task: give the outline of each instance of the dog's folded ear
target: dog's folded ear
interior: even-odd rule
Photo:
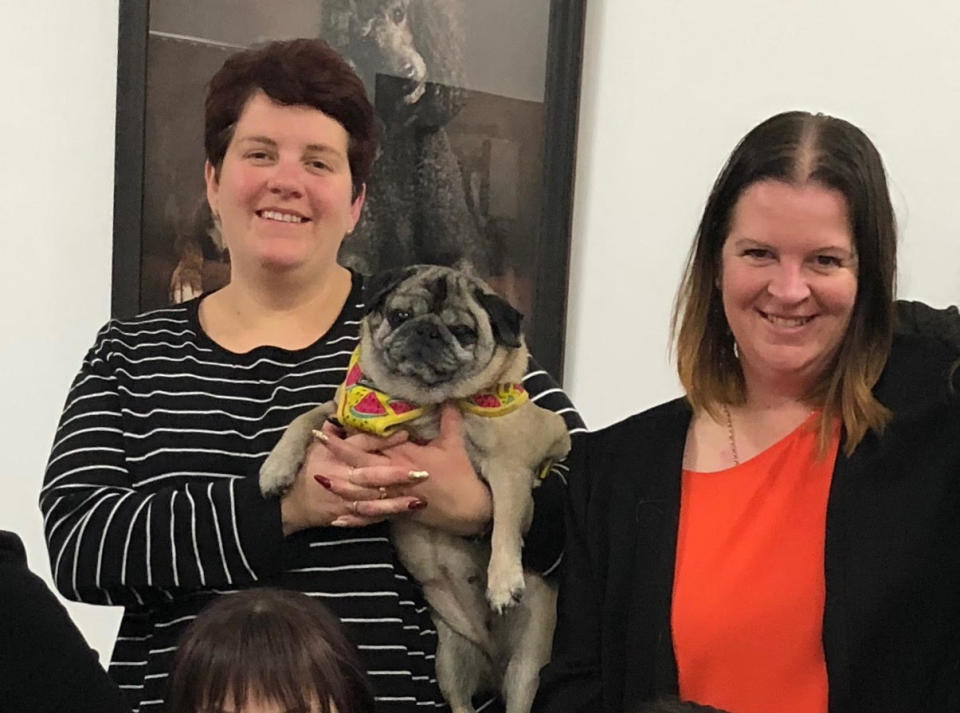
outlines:
[[[415,267],[402,267],[380,272],[366,279],[363,292],[364,314],[368,314],[382,309],[385,298],[398,284],[412,275],[417,271]]]
[[[494,335],[498,342],[507,346],[515,348],[520,346],[521,326],[523,315],[505,300],[494,293],[486,293],[478,289],[475,293],[477,301],[489,315]]]

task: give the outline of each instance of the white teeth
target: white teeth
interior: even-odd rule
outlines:
[[[804,325],[810,321],[812,317],[787,318],[766,314],[765,316],[767,320],[776,325],[788,327],[799,327]]]
[[[265,210],[260,213],[261,217],[265,219],[283,222],[298,223],[305,222],[305,219],[295,215],[271,210]]]

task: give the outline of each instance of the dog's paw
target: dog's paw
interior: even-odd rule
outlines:
[[[502,614],[508,609],[519,603],[522,598],[525,587],[525,583],[522,568],[518,562],[514,565],[505,565],[497,566],[492,560],[488,572],[487,589],[486,594],[489,605],[497,614]]]
[[[292,486],[301,465],[302,458],[285,452],[281,449],[275,448],[267,457],[260,469],[259,476],[259,484],[261,492],[264,496],[280,495],[285,492]]]

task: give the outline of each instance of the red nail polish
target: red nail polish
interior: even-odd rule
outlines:
[[[314,479],[321,485],[328,490],[331,489],[332,485],[330,480],[324,476],[318,474],[314,475]]]
[[[411,510],[419,510],[427,507],[427,501],[423,500],[414,500],[409,504],[408,509]]]

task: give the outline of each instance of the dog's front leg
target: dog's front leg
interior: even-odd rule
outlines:
[[[521,560],[522,536],[531,521],[533,503],[531,491],[532,473],[521,464],[492,459],[483,469],[485,478],[491,489],[493,504],[493,525],[491,535],[491,552],[487,575],[487,598],[493,610],[500,613],[520,600],[525,586]]]
[[[261,467],[259,483],[261,491],[265,496],[281,494],[291,487],[305,458],[306,452],[311,443],[313,430],[321,428],[325,420],[336,411],[336,403],[331,401],[314,408],[295,419],[284,432],[281,438],[269,454]]]

